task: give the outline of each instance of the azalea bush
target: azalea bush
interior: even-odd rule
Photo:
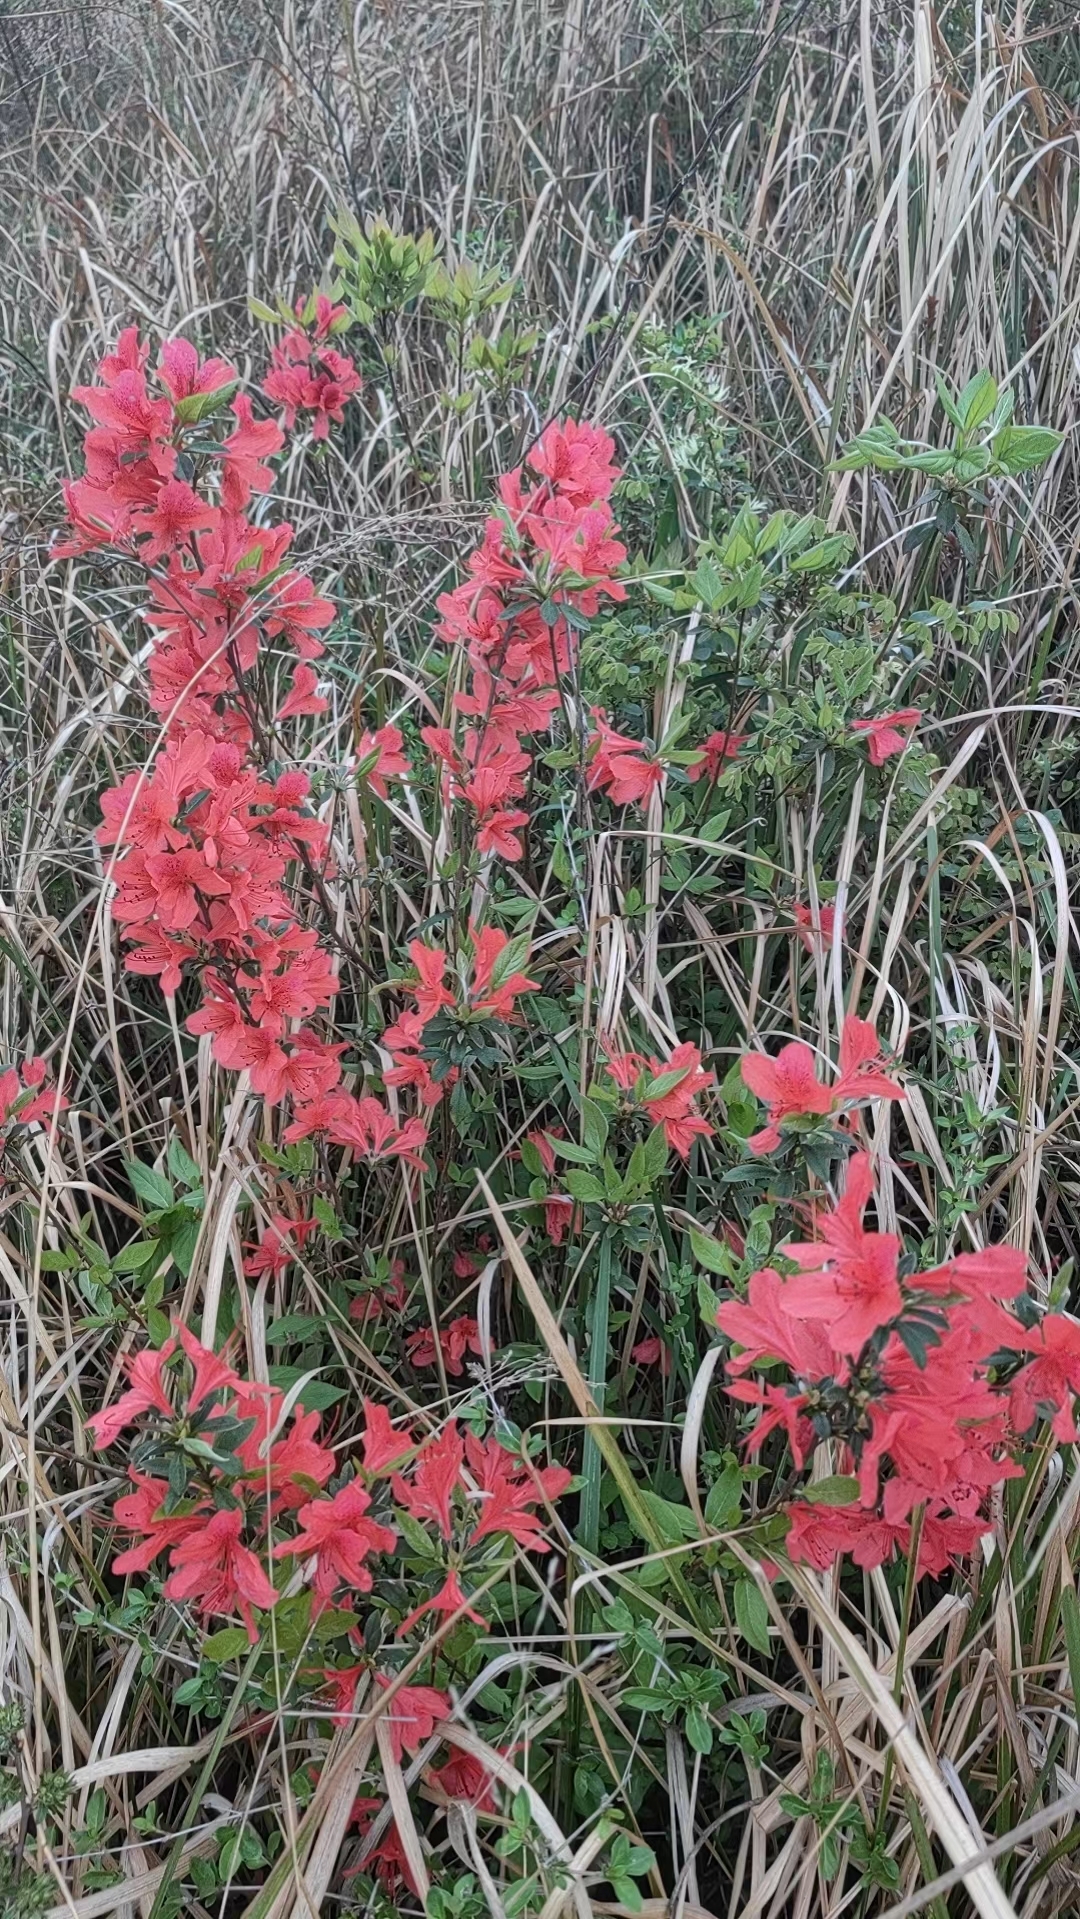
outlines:
[[[517,231],[499,207],[484,103],[468,124],[465,208],[429,231],[430,181],[355,214],[357,171],[306,231],[291,187],[283,252],[258,244],[206,298],[156,307],[112,273],[98,351],[80,334],[59,406],[68,476],[39,518],[23,651],[1,666],[31,742],[1,761],[9,1066],[0,1075],[0,1269],[13,1332],[0,1397],[5,1508],[0,1643],[0,1910],[301,1919],[321,1910],[471,1919],[559,1919],[570,1913],[1036,1914],[1071,1909],[1079,1639],[1072,1451],[1080,1367],[1073,1272],[1070,690],[1055,558],[1071,548],[1044,503],[1070,456],[1022,351],[979,344],[938,368],[932,309],[914,350],[905,254],[902,337],[875,400],[853,392],[848,329],[827,382],[813,356],[796,428],[714,285],[727,253],[670,261],[670,298],[641,301],[616,245],[587,293],[580,263],[529,256],[549,187]],[[304,182],[386,106],[367,81],[316,164],[313,128],[356,65],[357,37],[305,66],[315,7],[275,51],[305,107]],[[648,204],[686,107],[656,116],[648,171],[625,180],[634,274],[652,272]],[[763,159],[749,124],[736,150],[756,156],[737,297],[754,287]],[[562,66],[527,125],[533,166]],[[43,748],[35,680],[60,684]],[[37,855],[42,791],[58,838]]]

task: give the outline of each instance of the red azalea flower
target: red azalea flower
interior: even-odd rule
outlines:
[[[392,1750],[399,1764],[406,1752],[415,1753],[431,1736],[437,1723],[451,1716],[452,1705],[447,1695],[432,1687],[407,1685],[396,1690],[383,1717],[389,1729]],[[377,1672],[374,1676],[376,1685],[381,1690],[386,1691],[392,1682]]]
[[[451,1504],[454,1491],[459,1486],[464,1449],[455,1424],[451,1421],[441,1434],[423,1447],[408,1478],[399,1474],[392,1479],[394,1497],[415,1519],[434,1521],[444,1539],[450,1540],[453,1525]]]
[[[370,1496],[357,1481],[350,1481],[330,1498],[310,1501],[300,1507],[297,1517],[301,1530],[292,1538],[273,1547],[273,1557],[315,1555],[313,1615],[324,1610],[341,1584],[354,1591],[370,1592],[374,1579],[364,1560],[369,1553],[391,1551],[397,1536],[393,1530],[366,1518],[371,1502]]]
[[[694,783],[704,774],[711,784],[715,782],[723,768],[725,762],[736,758],[742,746],[748,742],[749,735],[718,731],[709,735],[703,743],[700,758],[687,765],[685,769],[687,779]]]
[[[110,1445],[145,1411],[155,1410],[172,1419],[174,1410],[164,1390],[163,1367],[176,1349],[176,1340],[170,1339],[159,1350],[145,1349],[127,1362],[127,1369],[131,1384],[130,1390],[112,1406],[87,1418],[84,1424],[99,1451]]]
[[[903,709],[875,718],[851,722],[851,731],[867,735],[870,763],[875,766],[881,766],[888,757],[903,751],[907,743],[905,735],[918,724],[922,717],[920,709]]]
[[[239,1509],[215,1512],[198,1530],[174,1546],[171,1557],[172,1570],[164,1585],[165,1596],[179,1600],[194,1600],[203,1615],[241,1614],[251,1645],[259,1638],[253,1617],[253,1606],[267,1611],[275,1605],[278,1595],[254,1553],[240,1543],[245,1518]]]

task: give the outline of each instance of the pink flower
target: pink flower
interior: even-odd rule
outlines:
[[[1075,1441],[1079,1437],[1074,1412],[1074,1397],[1080,1390],[1080,1322],[1060,1314],[1047,1313],[1025,1343],[1034,1356],[1012,1381],[1010,1396],[1011,1417],[1017,1433],[1024,1433],[1033,1425],[1042,1406],[1052,1408],[1051,1431],[1062,1442]]]
[[[639,1366],[658,1369],[662,1377],[667,1377],[671,1370],[671,1353],[658,1336],[651,1336],[639,1342],[631,1351],[631,1360]]]
[[[358,1592],[370,1592],[373,1584],[372,1574],[364,1562],[368,1554],[392,1550],[397,1536],[394,1531],[366,1517],[372,1501],[369,1495],[356,1480],[349,1482],[331,1497],[302,1504],[297,1515],[300,1530],[294,1538],[282,1542],[273,1548],[273,1557],[316,1555],[313,1582],[315,1598],[314,1612],[324,1610],[340,1584]]]
[[[324,1669],[322,1676],[325,1687],[330,1692],[332,1709],[331,1717],[335,1726],[347,1723],[353,1712],[359,1681],[366,1669],[365,1665],[357,1664],[350,1667]]]
[[[711,1136],[713,1130],[710,1124],[692,1108],[698,1094],[713,1084],[713,1075],[702,1070],[700,1049],[688,1042],[684,1042],[674,1048],[666,1063],[650,1057],[648,1065],[652,1077],[644,1089],[641,1101],[653,1125],[662,1124],[667,1142],[685,1161],[688,1157],[693,1138],[700,1136]],[[661,1089],[650,1094],[650,1085]]]
[[[322,713],[328,709],[328,700],[317,693],[318,675],[310,665],[299,663],[292,674],[291,690],[276,714],[277,723],[282,723],[289,718]]]
[[[543,1499],[553,1504],[569,1486],[572,1476],[565,1468],[554,1466],[530,1470],[491,1437],[482,1443],[467,1432],[465,1439],[465,1454],[471,1472],[476,1481],[480,1502],[479,1519],[469,1542],[474,1546],[484,1537],[495,1534],[507,1534],[528,1550],[542,1551],[547,1543],[543,1521],[534,1509]]]
[[[753,1428],[746,1443],[748,1452],[758,1451],[770,1433],[782,1427],[786,1433],[796,1467],[801,1469],[814,1443],[814,1429],[806,1414],[807,1394],[771,1384],[760,1385],[742,1377],[728,1384],[726,1390],[729,1397],[760,1409],[761,1417]]]
[[[232,1366],[221,1356],[203,1346],[183,1323],[174,1320],[174,1333],[192,1366],[192,1382],[186,1409],[189,1414],[197,1410],[208,1399],[241,1389],[243,1384]]]
[[[253,1606],[267,1611],[275,1605],[278,1595],[254,1553],[240,1543],[244,1520],[241,1510],[218,1511],[195,1532],[174,1546],[171,1558],[173,1570],[164,1585],[165,1596],[179,1600],[195,1600],[202,1615],[241,1613],[251,1645],[257,1643],[258,1633],[253,1620]]]
[[[356,744],[357,764],[365,769],[363,776],[380,799],[388,799],[387,780],[406,778],[410,772],[410,763],[402,751],[403,736],[395,725],[385,725],[374,733],[364,732]]]
[[[513,863],[521,859],[524,851],[520,833],[529,823],[529,814],[521,809],[496,809],[481,816],[478,826],[476,842],[478,852],[494,854]]]
[[[817,1079],[815,1053],[803,1042],[789,1042],[774,1059],[764,1055],[749,1054],[742,1057],[740,1069],[742,1079],[752,1093],[767,1105],[769,1124],[748,1140],[749,1150],[758,1155],[773,1151],[781,1143],[780,1122],[786,1118],[808,1115],[827,1115],[835,1105],[834,1093]]]
[[[832,1088],[818,1080],[815,1055],[805,1042],[790,1042],[773,1058],[756,1054],[744,1055],[739,1068],[745,1085],[767,1105],[769,1124],[748,1140],[749,1150],[757,1156],[772,1151],[781,1143],[780,1124],[788,1118],[832,1115],[841,1106],[875,1098],[896,1099],[905,1096],[899,1084],[885,1075],[876,1034],[871,1024],[849,1014],[841,1031],[839,1075]]]
[[[732,1300],[723,1302],[715,1314],[718,1328],[743,1350],[728,1363],[729,1374],[739,1374],[762,1361],[782,1359],[797,1376],[819,1379],[827,1377],[833,1368],[833,1353],[821,1328],[812,1321],[808,1323],[799,1315],[798,1302],[776,1270],[767,1267],[750,1276],[746,1301]]]
[[[347,1878],[358,1872],[373,1873],[396,1910],[400,1905],[400,1889],[404,1885],[416,1900],[421,1898],[421,1892],[396,1823],[392,1820],[381,1840],[374,1846],[364,1852],[358,1866],[347,1868],[343,1876]],[[382,1802],[372,1798],[356,1798],[350,1819],[364,1833],[370,1826],[374,1815],[381,1810]]]
[[[198,394],[208,394],[236,384],[238,375],[234,367],[218,358],[210,358],[201,364],[197,350],[182,336],[166,341],[162,347],[158,369],[162,383],[176,401]]]
[[[493,1778],[479,1759],[465,1752],[455,1750],[441,1768],[432,1768],[429,1777],[450,1799],[468,1800],[476,1811],[493,1814],[497,1812]]]
[[[283,448],[285,436],[273,421],[254,421],[251,399],[239,394],[231,405],[238,426],[223,442],[221,490],[222,504],[229,513],[241,513],[247,505],[253,492],[265,492],[273,482],[273,470],[263,462]]]
[[[569,419],[563,422],[552,422],[526,455],[527,463],[533,472],[549,481],[554,491],[575,506],[586,507],[609,497],[620,470],[613,462],[614,442],[602,429]]]
[[[635,1091],[639,1079],[646,1067],[646,1062],[643,1056],[633,1052],[623,1052],[614,1049],[601,1037],[601,1044],[605,1053],[607,1068],[613,1080],[624,1092],[631,1093]]]
[[[439,1331],[438,1337],[446,1371],[453,1377],[461,1377],[466,1352],[483,1354],[477,1321],[467,1316],[458,1316],[445,1328]],[[408,1338],[407,1348],[412,1364],[417,1367],[425,1367],[435,1364],[436,1349],[430,1328],[422,1328]]]
[[[889,1524],[872,1508],[853,1506],[835,1509],[799,1501],[787,1508],[791,1522],[784,1548],[792,1561],[806,1563],[821,1571],[829,1569],[842,1554],[850,1553],[855,1564],[870,1570],[891,1561],[898,1545],[905,1552],[911,1538],[908,1524]]]
[[[618,733],[607,721],[599,709],[595,709],[596,730],[590,735],[589,745],[594,749],[587,784],[589,792],[607,789],[613,803],[620,806],[632,803],[643,804],[653,790],[664,782],[666,769],[664,763],[648,752],[643,743]]]
[[[22,1088],[14,1070],[0,1077],[0,1125],[8,1117],[13,1100],[35,1088],[33,1096],[20,1105],[13,1116],[16,1123],[23,1125],[35,1123],[50,1124],[54,1116],[68,1109],[70,1104],[68,1097],[45,1085],[46,1065],[42,1058],[36,1057],[26,1062],[22,1070]]]
[[[857,1153],[849,1163],[846,1193],[833,1211],[818,1216],[816,1241],[784,1246],[785,1256],[797,1261],[803,1271],[788,1282],[789,1312],[823,1321],[834,1351],[854,1358],[877,1330],[899,1316],[904,1303],[897,1274],[900,1242],[894,1235],[867,1233],[861,1223],[862,1213],[872,1193],[872,1175],[869,1156]]]
[[[507,935],[494,926],[487,926],[479,931],[471,924],[470,933],[472,944],[472,976],[468,991],[470,1008],[499,1020],[509,1021],[515,1013],[517,1000],[523,993],[539,991],[539,984],[518,970],[507,972],[502,962],[504,953],[510,943]]]
[[[451,1702],[447,1695],[432,1687],[406,1685],[396,1690],[383,1717],[389,1729],[392,1750],[399,1763],[406,1752],[415,1753],[431,1736],[437,1724],[451,1715]],[[375,1673],[375,1684],[384,1692],[391,1682],[381,1674]]]
[[[881,766],[888,757],[903,751],[907,743],[904,735],[916,726],[923,716],[919,709],[902,709],[873,719],[857,720],[851,723],[851,731],[868,737],[870,763],[875,766]]]
[[[171,1420],[174,1408],[165,1393],[162,1375],[164,1365],[176,1349],[176,1342],[170,1338],[159,1350],[144,1349],[128,1362],[128,1371],[131,1382],[131,1389],[111,1407],[90,1416],[84,1423],[99,1451],[112,1444],[143,1412],[155,1410]]]
[[[150,536],[140,550],[140,560],[145,565],[171,551],[196,532],[210,529],[216,525],[219,517],[218,509],[208,505],[183,481],[172,479],[162,485],[153,504],[138,515],[137,530]]]
[[[451,1569],[439,1591],[408,1614],[397,1628],[397,1637],[405,1634],[422,1617],[432,1612],[450,1615],[460,1611],[463,1617],[482,1627],[486,1627],[487,1621],[468,1605],[468,1600],[461,1587],[457,1572]]]
[[[708,736],[702,744],[701,757],[685,767],[687,780],[695,782],[705,774],[710,783],[715,782],[723,768],[725,762],[736,758],[741,748],[749,738],[749,734],[739,734],[717,731]]]
[[[444,1539],[449,1539],[452,1531],[451,1497],[459,1483],[464,1454],[463,1446],[455,1424],[450,1422],[439,1437],[428,1442],[421,1451],[409,1479],[397,1474],[392,1482],[395,1499],[416,1519],[434,1521]]]
[[[365,1473],[372,1475],[379,1474],[388,1466],[399,1463],[417,1443],[408,1427],[394,1428],[385,1407],[365,1397],[363,1403],[365,1422],[361,1440]]]
[[[170,1492],[168,1482],[151,1478],[131,1468],[128,1473],[137,1490],[119,1497],[112,1508],[115,1523],[130,1532],[144,1534],[142,1540],[117,1555],[112,1564],[112,1573],[146,1572],[160,1552],[175,1545],[203,1527],[206,1522],[206,1509],[168,1516],[162,1515],[162,1507]]]
[[[811,908],[803,903],[794,903],[793,914],[800,941],[808,953],[812,954],[817,946],[831,946],[834,936],[836,909],[831,903],[819,905],[817,922],[815,923]]]

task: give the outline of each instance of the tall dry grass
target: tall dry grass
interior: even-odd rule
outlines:
[[[902,539],[918,509],[918,482],[822,474],[835,449],[881,414],[933,440],[935,367],[959,384],[982,365],[1016,388],[1019,412],[1067,435],[1044,480],[952,575],[953,599],[1002,594],[1019,619],[1014,632],[937,629],[939,780],[903,831],[831,815],[827,793],[784,816],[786,870],[806,883],[824,852],[862,932],[851,963],[885,1032],[932,1031],[986,1124],[973,1150],[994,1162],[964,1204],[970,1226],[1013,1235],[1048,1273],[1075,1242],[1080,1201],[1075,875],[1077,393],[1080,305],[1076,23],[1068,6],[812,6],[788,34],[782,6],[650,6],[632,0],[340,4],[172,3],[5,11],[0,21],[5,133],[0,165],[4,684],[0,715],[0,1022],[4,1053],[66,1056],[79,1117],[67,1141],[21,1167],[41,1198],[38,1240],[0,1228],[4,1342],[0,1382],[0,1493],[7,1558],[0,1576],[0,1674],[29,1705],[31,1765],[72,1775],[72,1828],[100,1786],[131,1878],[119,1889],[86,1892],[71,1859],[50,1859],[56,1915],[151,1912],[175,1854],[131,1822],[179,1779],[192,1788],[179,1859],[253,1807],[280,1806],[293,1869],[243,1908],[255,1919],[319,1911],[363,1755],[346,1735],[308,1812],[289,1799],[297,1751],[273,1750],[248,1799],[201,1800],[215,1746],[177,1748],[167,1729],[172,1649],[139,1636],[70,1640],[67,1607],[100,1602],[98,1515],[111,1477],[55,1450],[49,1421],[101,1391],[113,1348],[107,1329],[79,1330],[87,1302],[36,1256],[81,1220],[103,1239],[119,1215],[118,1158],[161,1151],[178,1041],[156,1002],[118,973],[90,831],[97,793],[148,751],[135,694],[144,635],[122,590],[42,567],[60,476],[77,458],[67,397],[123,322],[189,333],[252,366],[263,354],[246,298],[305,286],[327,259],[332,210],[381,211],[519,279],[518,305],[540,331],[526,393],[442,436],[439,461],[421,484],[407,442],[426,437],[453,372],[438,338],[411,322],[374,433],[289,476],[300,546],[354,595],[358,680],[383,644],[407,694],[423,685],[421,621],[474,526],[487,474],[587,380],[591,410],[679,476],[678,418],[654,384],[649,341],[697,314],[717,317],[717,428],[735,429],[761,497],[820,511],[855,536],[875,583],[903,607],[919,593],[920,554]],[[771,1606],[792,1665],[785,1763],[719,1831],[683,1741],[667,1742],[674,1899],[649,1898],[646,1913],[698,1914],[710,1884],[733,1919],[860,1912],[1033,1918],[1076,1910],[1077,1769],[1075,1564],[1080,1537],[1073,1466],[1035,1479],[1021,1526],[975,1603],[946,1594],[911,1626],[875,1574],[855,1620],[830,1580],[805,1578],[798,1632]],[[806,1816],[784,1826],[781,1795],[805,1791],[819,1751],[832,1751],[855,1803],[886,1793],[899,1892],[839,1903],[817,1868],[821,1835]],[[761,969],[761,908],[736,887],[688,906],[697,952],[743,1033],[782,1027],[796,990],[785,968]],[[620,921],[598,865],[589,964],[612,1028],[625,1001],[665,1028],[657,900],[642,922]],[[537,1673],[520,1707],[557,1744],[568,1714],[615,1719],[602,1648],[580,1662],[564,1616],[549,1642],[520,1648]],[[239,1199],[259,1184],[250,1125],[226,1125],[189,1296],[194,1315],[212,1324]],[[884,1202],[930,1218],[957,1162],[953,1112],[914,1093],[904,1114],[924,1183]],[[707,126],[771,32],[778,43],[684,187],[657,245],[656,218]],[[993,833],[940,844],[944,797],[976,777],[999,809]],[[577,1878],[590,1860],[588,1822],[551,1840],[570,1862],[570,1891],[544,1911],[590,1910]],[[180,1080],[190,1139],[222,1138],[217,1089]],[[587,1419],[590,1393],[550,1314],[538,1317],[551,1356]],[[835,1031],[840,974],[828,960],[816,972],[812,1038]],[[364,1351],[342,1347],[339,1361],[358,1391],[371,1381]],[[968,924],[967,900],[996,891],[997,916]],[[754,1675],[733,1638],[725,1654],[755,1700]],[[969,1809],[976,1785],[997,1811],[979,1827]],[[509,1233],[505,1248],[530,1301],[528,1267]]]

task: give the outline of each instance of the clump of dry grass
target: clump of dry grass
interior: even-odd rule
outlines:
[[[375,1730],[365,1722],[325,1739],[278,1716],[259,1766],[230,1728],[186,1742],[168,1702],[187,1648],[132,1612],[110,1633],[71,1632],[106,1601],[100,1524],[116,1482],[70,1435],[113,1378],[118,1336],[69,1275],[41,1263],[77,1230],[110,1247],[138,1228],[121,1161],[158,1159],[175,1124],[204,1163],[209,1204],[185,1302],[207,1334],[219,1308],[241,1207],[262,1189],[256,1120],[188,1066],[162,1003],[120,973],[91,832],[98,794],[151,750],[139,689],[145,635],[124,586],[43,564],[61,476],[77,459],[67,397],[123,322],[188,333],[256,368],[265,352],[246,300],[305,287],[329,257],[331,212],[380,212],[517,281],[513,313],[539,337],[508,392],[453,415],[454,356],[446,331],[406,315],[392,375],[371,375],[363,424],[326,456],[298,455],[282,488],[307,562],[332,577],[354,610],[343,695],[320,746],[328,766],[351,739],[350,693],[381,674],[417,711],[441,697],[426,647],[429,609],[472,538],[491,476],[586,379],[591,407],[674,500],[675,535],[700,534],[700,420],[682,396],[679,327],[713,319],[716,436],[736,432],[752,494],[822,514],[855,537],[873,585],[906,611],[926,597],[925,549],[907,545],[922,482],[825,473],[833,452],[883,414],[932,444],[940,435],[934,369],[960,384],[983,365],[1016,389],[1019,413],[1066,435],[1043,479],[994,498],[973,560],[955,550],[935,583],[946,610],[993,596],[1017,615],[1011,628],[939,614],[934,630],[936,769],[903,823],[837,808],[823,769],[812,795],[776,803],[776,871],[763,880],[749,840],[683,912],[677,951],[655,885],[642,916],[622,913],[624,847],[593,849],[584,973],[608,1031],[625,1012],[666,1034],[674,968],[695,971],[718,1005],[718,1048],[793,1026],[828,1046],[847,986],[899,1047],[912,1033],[936,1067],[880,1140],[885,1221],[929,1237],[942,1219],[1025,1246],[1049,1288],[1078,1235],[1075,840],[1078,254],[1075,37],[1064,9],[809,8],[779,45],[687,184],[659,247],[648,248],[654,213],[781,10],[600,4],[284,6],[191,4],[5,13],[0,28],[6,110],[0,216],[10,236],[0,332],[4,488],[0,804],[0,1022],[6,1055],[66,1058],[75,1119],[55,1139],[30,1142],[0,1199],[4,1353],[0,1374],[0,1703],[26,1706],[22,1762],[31,1781],[61,1769],[72,1781],[59,1852],[35,1843],[19,1807],[0,1813],[0,1830],[36,1861],[56,1915],[166,1911],[164,1887],[227,1828],[276,1821],[284,1848],[263,1889],[226,1890],[220,1912],[267,1919],[328,1909],[339,1844]],[[731,1620],[707,1634],[732,1683],[719,1723],[759,1710],[782,1727],[767,1770],[750,1763],[746,1799],[715,1811],[681,1730],[670,1730],[657,1787],[671,1811],[645,1913],[1009,1915],[1032,1919],[1076,1908],[1077,1519],[1073,1460],[1048,1449],[1031,1470],[1022,1510],[996,1513],[996,1561],[905,1613],[882,1573],[866,1576],[860,1611],[835,1579],[802,1576],[792,1614],[761,1585],[774,1660],[764,1678]],[[600,1754],[621,1737],[617,1665],[580,1624],[601,1569],[580,1554],[544,1625],[519,1645],[518,1720],[571,1767],[585,1722]],[[848,1888],[822,1871],[823,1822],[782,1802],[808,1796],[824,1754],[840,1797],[885,1832],[897,1884]],[[585,1885],[598,1829],[556,1767],[533,1811],[566,1875],[542,1914],[625,1910]],[[493,1201],[488,1219],[578,1428],[598,1418],[592,1390],[510,1225]],[[772,883],[811,898],[824,870],[847,908],[848,944],[807,964],[776,929]],[[639,1415],[666,1467],[697,1491],[703,1413],[698,1391]],[[440,1256],[458,1217],[417,1221],[401,1191],[386,1240]],[[349,1392],[403,1392],[357,1337],[335,1351]],[[120,1887],[91,1888],[75,1835],[90,1832],[103,1794],[99,1846],[127,1875]],[[431,899],[386,885],[384,961]],[[630,1763],[607,1769],[609,1801],[635,1824]],[[659,738],[681,699],[675,654],[655,719]],[[624,1474],[645,1456],[628,1426],[607,1463]],[[463,1827],[445,1850],[477,1873],[477,1834]],[[306,1807],[295,1782],[315,1757],[324,1778]],[[702,1629],[668,1617],[675,1649]],[[358,885],[347,909],[366,925],[368,896]],[[162,1834],[147,1813],[167,1800],[173,1825]]]

